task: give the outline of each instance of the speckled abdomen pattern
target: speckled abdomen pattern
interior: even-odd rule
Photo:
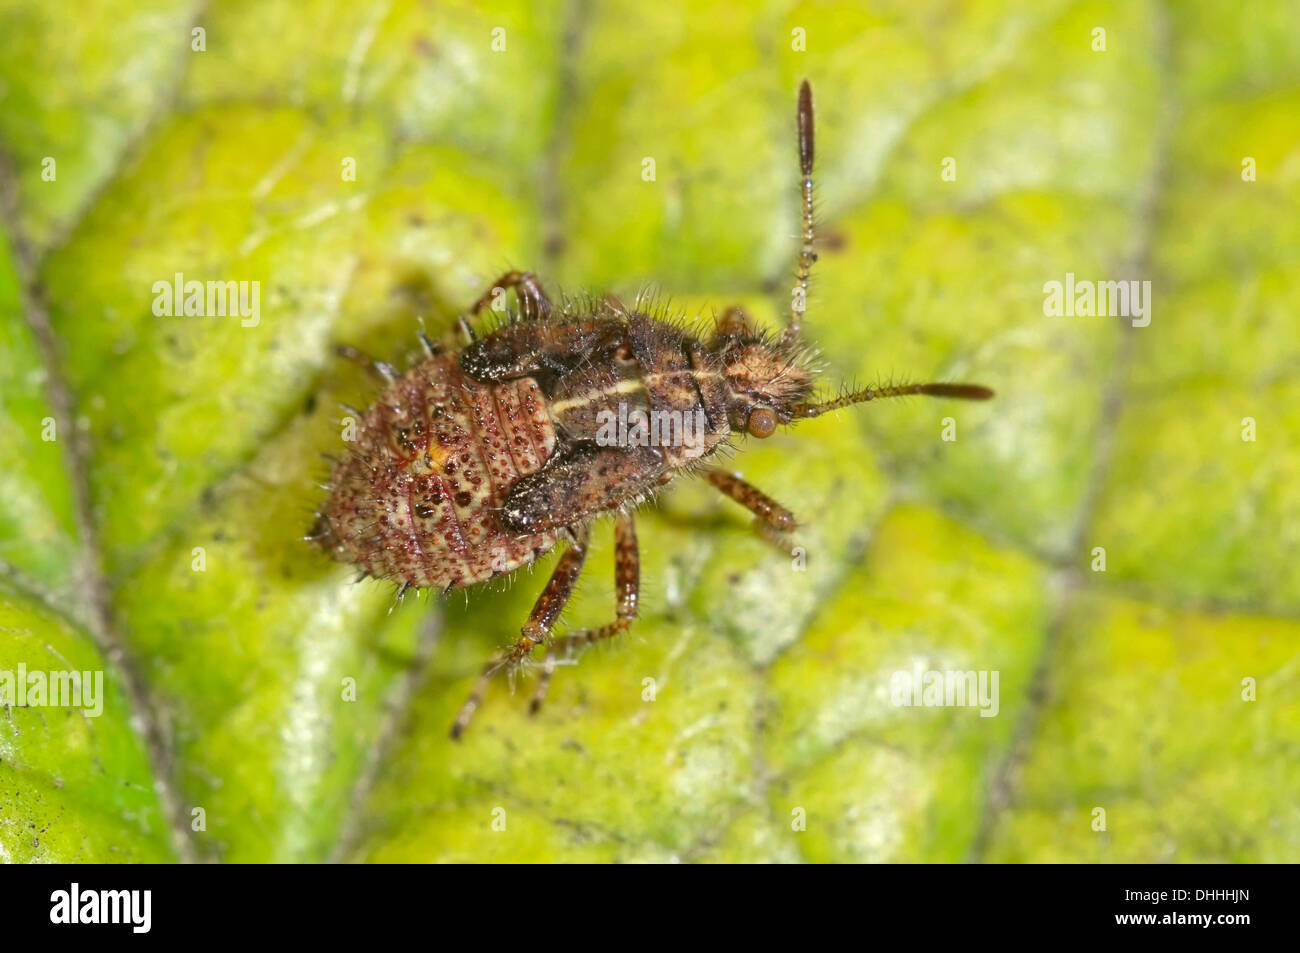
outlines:
[[[422,362],[390,385],[364,415],[346,455],[334,469],[331,494],[322,508],[316,534],[339,561],[354,562],[373,576],[412,586],[451,590],[509,572],[554,547],[556,533],[516,536],[505,533],[498,520],[503,502],[517,479],[540,470],[555,448],[555,435],[542,393],[531,377],[488,386],[464,375],[454,355],[439,355]]]

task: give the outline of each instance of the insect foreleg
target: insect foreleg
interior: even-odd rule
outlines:
[[[705,478],[715,487],[727,496],[749,509],[765,527],[779,534],[791,533],[797,526],[797,522],[792,512],[781,505],[738,475],[721,469],[712,469],[704,472]]]
[[[732,306],[727,309],[717,321],[714,338],[715,342],[723,338],[734,336],[742,336],[752,333],[753,324],[746,312],[738,306]]]

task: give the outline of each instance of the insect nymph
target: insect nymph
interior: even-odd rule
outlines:
[[[598,303],[552,305],[535,275],[519,272],[506,273],[459,320],[468,342],[459,352],[439,353],[422,334],[426,358],[403,375],[376,361],[388,388],[362,416],[356,438],[333,470],[331,490],[309,538],[366,574],[410,587],[449,591],[506,574],[535,561],[561,540],[568,541],[517,640],[488,662],[453,725],[452,737],[461,736],[493,676],[522,664],[540,644],[549,652],[531,707],[540,708],[557,659],[627,631],[638,613],[639,559],[633,511],[676,476],[696,471],[779,535],[795,529],[793,513],[710,459],[739,433],[764,439],[789,424],[860,402],[912,394],[986,400],[993,392],[970,384],[917,384],[868,388],[823,401],[814,398],[813,352],[803,341],[800,322],[815,250],[812,192],[814,148],[812,96],[806,81],[798,95],[797,121],[802,203],[802,232],[791,312],[783,332],[759,331],[738,308],[727,311],[706,340],[677,321],[625,307],[611,296]],[[552,638],[552,629],[582,572],[593,520],[612,513],[615,539],[616,618],[604,626]],[[608,421],[629,411],[702,422],[701,432],[679,441],[608,440]],[[517,294],[518,312],[491,333],[476,339],[470,324],[507,287]]]

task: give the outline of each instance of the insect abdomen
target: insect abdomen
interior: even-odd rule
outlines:
[[[500,524],[500,509],[512,486],[522,477],[538,471],[555,449],[555,434],[537,381],[525,378],[487,385],[466,377],[452,354],[424,361],[392,384],[364,415],[350,451],[334,470],[333,489],[317,526],[321,541],[340,561],[355,562],[369,574],[418,587],[457,588],[509,572],[549,550],[556,541],[554,532],[513,537]]]

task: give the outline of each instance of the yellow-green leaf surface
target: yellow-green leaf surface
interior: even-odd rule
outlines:
[[[790,4],[137,2],[89,7],[0,0],[0,669],[104,671],[104,712],[36,705],[0,707],[0,856],[14,860],[439,861],[1294,861],[1300,858],[1300,384],[1300,9],[1296,5],[1128,2]],[[642,616],[630,635],[557,670],[547,706],[529,718],[534,671],[494,684],[464,741],[447,731],[483,660],[516,634],[555,556],[497,586],[394,604],[392,583],[361,582],[302,541],[347,412],[375,389],[333,352],[343,342],[400,364],[411,358],[420,319],[436,335],[505,269],[534,269],[551,291],[633,296],[647,286],[702,328],[732,303],[775,326],[788,302],[798,220],[793,95],[805,75],[816,90],[820,243],[805,325],[827,362],[826,386],[891,378],[973,380],[996,388],[994,402],[884,401],[815,420],[742,452],[733,466],[800,516],[792,553],[755,534],[741,508],[688,481],[641,514]],[[1065,277],[1151,281],[1151,323],[1044,313],[1044,284]],[[997,711],[895,705],[896,672],[997,672]],[[155,285],[184,279],[258,282],[257,318],[155,315]],[[607,622],[614,604],[608,523],[598,523],[586,578],[560,630]]]

